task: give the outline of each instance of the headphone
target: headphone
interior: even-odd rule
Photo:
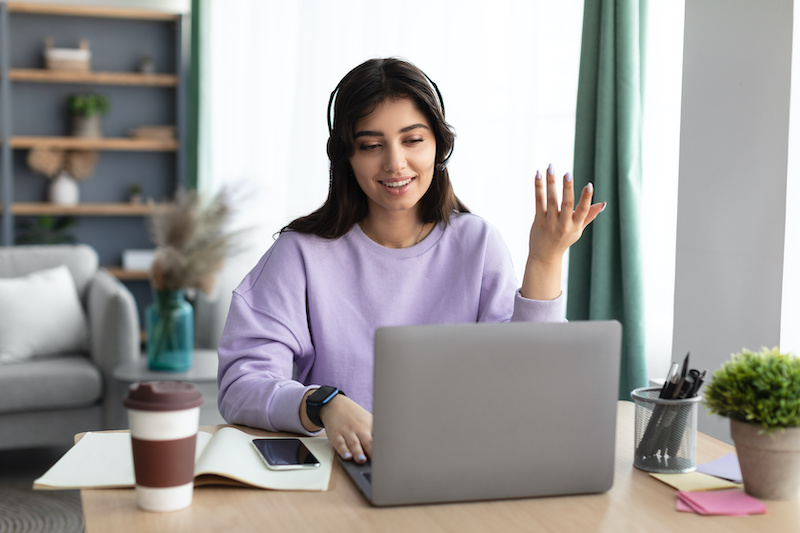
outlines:
[[[341,81],[332,92],[330,95],[327,113],[327,118],[329,133],[330,136],[333,131],[333,125],[332,112],[334,100],[340,88]],[[428,75],[423,72],[424,75],[434,89],[437,95],[443,118],[445,117],[445,108],[442,95],[437,85]],[[437,167],[440,172],[445,170],[454,151],[454,143],[453,143],[448,154],[442,162]]]

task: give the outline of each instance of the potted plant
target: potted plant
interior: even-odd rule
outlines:
[[[138,183],[134,183],[129,186],[128,191],[128,199],[130,203],[136,204],[140,204],[142,201],[142,186]]]
[[[734,356],[713,373],[711,381],[706,387],[704,402],[710,413],[730,418],[731,434],[739,460],[746,492],[758,498],[779,500],[792,499],[800,495],[800,358],[772,349],[763,348],[758,352],[744,350]]]
[[[139,69],[140,73],[147,74],[153,74],[155,71],[155,63],[152,57],[148,56],[143,56],[139,61]]]
[[[100,94],[89,93],[87,94],[74,94],[67,98],[67,108],[71,117],[72,125],[72,135],[80,137],[102,137],[102,128],[101,117],[109,112],[110,108],[110,103],[109,99],[106,95]]]

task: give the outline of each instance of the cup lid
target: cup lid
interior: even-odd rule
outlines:
[[[136,383],[130,386],[128,394],[123,403],[126,408],[145,411],[168,411],[183,410],[198,407],[203,404],[203,398],[195,384],[176,381],[157,381]]]

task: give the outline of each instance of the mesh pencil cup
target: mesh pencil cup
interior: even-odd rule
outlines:
[[[659,399],[661,388],[639,388],[632,391],[631,396],[635,403],[635,438],[634,465],[637,469],[657,473],[681,473],[694,471],[696,467],[697,417],[698,404],[701,400],[700,396],[683,399]]]

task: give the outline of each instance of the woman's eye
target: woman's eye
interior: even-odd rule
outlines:
[[[425,140],[421,138],[417,138],[415,139],[410,139],[407,141],[406,142],[410,144],[414,144],[421,143]]]
[[[379,144],[369,144],[365,145],[361,145],[360,149],[366,151],[370,151],[378,149],[381,145]]]

